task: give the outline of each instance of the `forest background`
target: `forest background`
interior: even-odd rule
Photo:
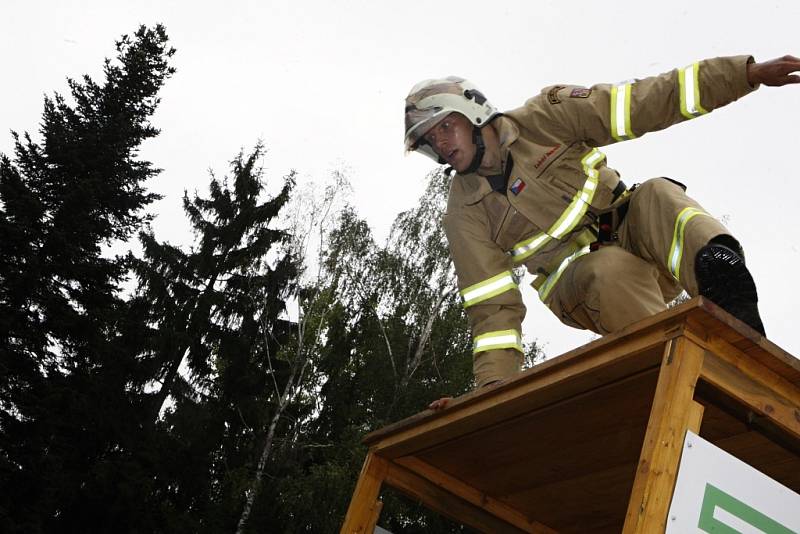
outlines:
[[[447,182],[426,158],[402,155],[402,97],[419,78],[457,73],[473,79],[501,109],[509,109],[553,82],[588,84],[656,74],[704,57],[750,52],[762,60],[792,51],[800,4],[784,1],[761,5],[675,1],[654,16],[653,6],[631,0],[608,4],[511,1],[490,10],[479,1],[408,4],[401,13],[371,2],[241,2],[233,6],[156,2],[10,1],[0,21],[5,83],[0,88],[0,295],[0,530],[336,532],[364,454],[359,442],[365,432],[418,411],[442,393],[458,394],[471,388],[469,339],[437,222]],[[660,174],[675,177],[741,237],[758,282],[770,340],[797,354],[791,281],[800,253],[791,216],[800,187],[793,162],[800,91],[763,89],[710,116],[604,150],[629,183]],[[591,337],[559,324],[524,286],[529,362],[580,345]],[[389,493],[381,524],[396,532],[452,532],[460,529]],[[114,46],[114,36],[136,30],[136,20],[166,20],[170,35],[152,24]],[[467,54],[459,36],[471,29]]]
[[[399,214],[384,245],[376,242],[368,225],[346,201],[349,185],[345,174],[336,171],[321,184],[298,187],[295,173],[271,177],[265,172],[266,148],[258,141],[232,157],[225,175],[210,174],[205,192],[183,195],[183,207],[195,237],[188,247],[172,245],[153,233],[150,206],[159,196],[148,187],[161,176],[158,166],[140,157],[142,143],[160,134],[151,119],[159,104],[159,92],[174,72],[173,51],[163,26],[143,27],[117,41],[117,56],[106,61],[100,80],[86,76],[68,81],[69,93],[47,95],[38,133],[13,133],[14,151],[0,157],[0,530],[4,532],[337,532],[366,451],[359,441],[367,431],[417,412],[440,395],[464,393],[471,388],[471,344],[439,220],[446,200],[447,178],[440,169],[427,175],[427,188],[416,208]],[[462,528],[389,494],[381,524],[401,532],[458,532]],[[536,344],[527,345],[528,366],[542,356]]]

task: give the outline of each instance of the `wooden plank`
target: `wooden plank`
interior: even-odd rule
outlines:
[[[719,403],[716,398],[712,398],[705,393],[708,391],[717,393],[717,397],[722,396],[721,392],[700,380],[695,391],[695,398],[704,404],[703,422],[700,435],[705,439],[713,443],[718,440],[749,431],[746,418],[731,410]]]
[[[800,438],[800,402],[794,402],[780,394],[772,387],[764,383],[775,385],[775,380],[781,379],[765,368],[758,368],[756,362],[735,360],[738,366],[720,355],[708,354],[701,369],[701,378],[710,384],[748,407],[756,413],[774,423],[778,428],[796,438]],[[793,391],[785,391],[789,393],[800,401],[800,393]]]
[[[703,405],[696,401],[692,401],[690,407],[688,426],[688,429],[695,433],[699,435],[703,419],[705,408]]]
[[[683,336],[667,343],[645,438],[629,503],[623,530],[624,534],[664,532],[668,509],[676,476],[685,433],[690,424],[690,414],[696,382],[702,365],[704,349]]]
[[[800,387],[800,360],[775,344],[732,316],[712,302],[698,297],[697,301],[700,307],[691,311],[687,316],[687,323],[691,325],[699,325],[695,330],[700,336],[710,340],[717,338],[723,340],[727,343],[777,374],[796,387]]]
[[[717,441],[713,444],[795,492],[800,492],[800,455],[794,454],[769,439],[760,432],[754,431],[749,431],[724,438]]]
[[[581,476],[567,477],[560,479],[553,479],[550,483],[531,488],[505,498],[509,505],[519,509],[536,510],[538,519],[563,534],[582,534],[599,532],[608,530],[620,534],[624,522],[628,499],[636,470],[636,457],[628,463],[617,465],[600,464],[599,469]]]
[[[635,465],[640,453],[658,377],[658,367],[542,408],[513,419],[493,425],[417,453],[420,459],[480,490],[501,499],[531,488],[569,478],[587,476],[608,466],[623,463]],[[522,513],[538,518],[532,502],[529,508],[519,509]],[[623,490],[626,504],[633,478],[634,466],[629,483]],[[584,505],[569,496],[565,496],[576,508]]]
[[[341,529],[341,534],[372,534],[383,504],[377,499],[388,470],[388,461],[369,451],[366,458]]]
[[[395,460],[395,463],[403,466],[433,483],[475,506],[479,507],[528,533],[555,534],[556,531],[534,520],[530,519],[516,510],[456,478],[451,476],[446,473],[415,457],[404,457]]]
[[[785,377],[792,376],[793,371],[785,366],[778,360],[772,358],[764,359],[771,354],[765,353],[759,346],[750,346],[751,352],[744,352],[729,342],[730,336],[723,337],[717,334],[709,334],[703,338],[699,337],[691,330],[687,330],[686,335],[693,341],[703,347],[709,352],[716,355],[748,376],[761,383],[769,389],[786,398],[796,405],[800,405],[800,384],[796,384]],[[761,352],[752,352],[756,350]]]
[[[508,523],[479,507],[473,505],[415,473],[391,461],[388,465],[387,475],[385,480],[386,484],[416,500],[433,510],[481,532],[503,534],[518,534],[528,532]]]
[[[654,330],[641,336],[629,339],[615,347],[605,347],[604,350],[583,354],[581,358],[562,362],[548,362],[538,365],[512,380],[497,387],[491,387],[455,400],[450,408],[438,413],[425,412],[423,417],[415,420],[411,423],[403,422],[403,428],[397,432],[377,433],[370,434],[363,442],[371,444],[383,456],[390,458],[406,456],[496,423],[504,421],[547,405],[656,366],[660,363],[661,346],[667,334],[664,330]]]
[[[725,360],[747,375],[760,382],[773,391],[800,406],[800,387],[758,360],[754,358],[753,353],[745,353],[735,348],[720,336],[710,336],[707,342],[707,348],[712,352]]]

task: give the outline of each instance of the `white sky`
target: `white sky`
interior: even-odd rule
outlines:
[[[156,236],[179,245],[191,241],[179,202],[184,189],[205,191],[210,167],[222,176],[235,153],[263,138],[268,148],[267,173],[277,179],[293,167],[305,178],[323,179],[335,168],[345,168],[354,186],[353,201],[381,241],[397,213],[415,206],[433,162],[420,155],[403,156],[403,99],[412,85],[425,78],[456,74],[473,80],[499,109],[515,108],[545,85],[557,83],[595,84],[653,75],[706,57],[746,53],[761,61],[789,53],[800,56],[800,1],[741,2],[732,0],[651,2],[529,1],[349,1],[63,1],[4,0],[0,20],[0,129],[0,152],[11,153],[10,130],[37,131],[45,92],[69,93],[64,79],[88,73],[99,80],[103,57],[112,57],[114,40],[142,24],[164,23],[177,52],[173,64],[179,70],[162,92],[162,104],[153,120],[163,133],[144,147],[143,155],[165,171],[150,187],[166,197],[154,206]],[[758,283],[762,316],[771,341],[800,356],[800,337],[795,332],[800,230],[798,219],[800,135],[800,86],[763,89],[707,117],[604,150],[610,163],[629,184],[662,174],[681,180],[712,215],[723,216],[746,248],[748,264]],[[585,343],[592,335],[561,325],[529,291],[524,292],[528,309],[524,335],[540,340],[550,357]]]

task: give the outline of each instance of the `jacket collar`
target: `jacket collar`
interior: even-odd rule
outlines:
[[[468,205],[477,203],[493,190],[492,189],[487,179],[476,173],[462,175],[457,173],[453,180],[460,180],[463,193],[463,204]],[[505,116],[501,115],[493,120],[491,123],[495,128],[499,136],[501,157],[503,161],[504,169],[508,158],[510,145],[519,138],[519,129],[513,120]]]

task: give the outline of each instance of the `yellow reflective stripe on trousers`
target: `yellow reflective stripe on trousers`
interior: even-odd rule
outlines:
[[[611,93],[610,115],[611,119],[611,132],[614,139],[618,141],[622,141],[632,139],[636,137],[633,133],[631,127],[630,111],[631,101],[631,93],[632,83],[625,83],[612,86]]]
[[[481,335],[474,338],[473,353],[476,354],[484,351],[511,348],[524,353],[520,333],[516,330],[511,330],[493,331]]]
[[[590,252],[590,246],[587,245],[579,249],[571,255],[564,259],[555,271],[550,274],[538,290],[539,297],[543,302],[549,295],[549,294],[558,281],[565,270],[574,260]]]
[[[679,70],[680,100],[680,110],[682,115],[688,119],[692,119],[708,112],[701,106],[701,102],[699,78],[699,61],[692,64]]]
[[[575,194],[570,204],[547,232],[543,232],[514,245],[511,252],[514,263],[519,263],[534,254],[552,239],[558,239],[566,235],[575,228],[585,214],[593,198],[599,182],[599,172],[596,168],[599,163],[605,159],[605,155],[595,148],[582,157],[581,161],[584,172],[587,177],[582,189]]]
[[[517,289],[517,285],[515,282],[511,271],[506,271],[493,277],[473,285],[459,292],[464,299],[464,306],[465,308],[486,300],[511,289]]]
[[[685,227],[689,220],[698,215],[710,216],[706,213],[698,208],[688,207],[682,210],[676,219],[672,242],[667,260],[668,267],[673,276],[680,281],[680,266],[683,254]]]

